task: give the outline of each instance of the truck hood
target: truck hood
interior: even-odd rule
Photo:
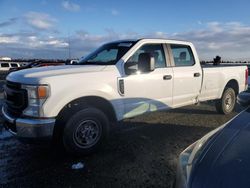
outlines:
[[[51,77],[64,76],[68,75],[85,73],[102,71],[106,66],[94,65],[64,65],[60,66],[52,66],[35,68],[27,69],[18,71],[11,73],[7,76],[7,81],[19,82],[27,84],[32,84],[39,83],[42,79]]]

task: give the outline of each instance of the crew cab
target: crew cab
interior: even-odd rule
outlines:
[[[215,100],[216,108],[220,113],[228,114],[235,108],[236,95],[247,88],[248,71],[246,66],[201,66],[196,50],[192,43],[183,41],[160,39],[139,39],[137,40],[129,40],[117,41],[105,44],[84,58],[76,65],[53,66],[22,70],[9,74],[6,80],[5,93],[5,103],[2,108],[2,112],[5,119],[5,127],[20,139],[33,141],[46,139],[59,141],[69,153],[86,154],[96,150],[108,135],[110,122],[117,121],[154,111],[171,109],[210,100]]]

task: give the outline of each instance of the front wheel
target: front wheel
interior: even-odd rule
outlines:
[[[83,155],[88,154],[96,150],[103,142],[107,136],[109,129],[109,124],[108,119],[105,114],[101,111],[95,108],[87,108],[78,112],[71,117],[70,117],[65,126],[63,133],[63,144],[67,152],[78,155]]]
[[[222,95],[221,99],[217,100],[215,105],[216,107],[216,109],[219,113],[224,114],[228,114],[232,112],[234,110],[236,102],[236,94],[234,89],[229,87],[226,87]]]

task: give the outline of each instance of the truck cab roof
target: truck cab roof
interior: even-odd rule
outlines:
[[[110,43],[131,43],[144,42],[147,43],[145,42],[153,43],[151,42],[162,43],[170,43],[179,44],[192,45],[192,43],[188,41],[182,40],[172,39],[156,38],[140,38],[136,39],[126,39],[120,40],[109,42]]]

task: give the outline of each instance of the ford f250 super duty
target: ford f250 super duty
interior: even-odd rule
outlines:
[[[37,68],[18,71],[8,75],[4,89],[5,95],[5,102],[2,108],[6,128],[20,139],[27,140],[55,139],[61,143],[68,152],[74,152],[80,154],[86,154],[93,151],[103,142],[109,131],[109,122],[117,121],[153,111],[171,109],[214,99],[218,113],[228,114],[234,109],[236,96],[240,92],[246,90],[248,75],[247,66],[201,66],[197,53],[192,43],[183,41],[159,39],[140,39],[138,40],[129,40],[117,41],[105,44],[79,62],[75,65],[69,65]]]

